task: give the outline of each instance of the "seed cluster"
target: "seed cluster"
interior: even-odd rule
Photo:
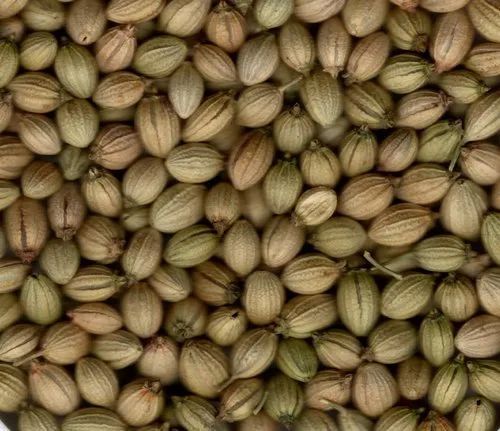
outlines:
[[[0,0],[0,412],[15,414],[19,431],[276,431],[284,428],[294,431],[495,431],[500,387],[500,0]]]

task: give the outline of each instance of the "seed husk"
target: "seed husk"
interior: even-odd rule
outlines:
[[[64,420],[61,426],[63,431],[97,431],[103,427],[111,431],[126,431],[126,425],[116,413],[107,409],[99,408],[83,408],[85,409],[80,409],[68,415]]]
[[[30,395],[35,402],[43,407],[51,413],[55,415],[66,415],[77,409],[80,403],[80,396],[76,384],[70,375],[63,367],[46,362],[42,362],[37,360],[33,360],[30,365],[28,378]]]
[[[430,364],[425,360],[417,356],[415,356],[400,363],[397,370],[397,381],[399,390],[402,396],[410,400],[417,400],[422,398],[427,395],[432,376],[432,369]]]
[[[242,309],[235,307],[220,307],[208,316],[208,320],[206,330],[206,334],[212,341],[221,346],[229,346],[235,343],[243,334],[247,328],[248,320],[245,313]]]
[[[205,22],[205,32],[209,40],[223,49],[230,53],[236,52],[245,41],[247,31],[245,18],[240,14],[238,10],[234,8],[228,2],[221,0],[212,10],[208,15]]]
[[[181,383],[193,393],[208,398],[215,398],[221,389],[221,385],[229,379],[230,373],[229,361],[222,348],[207,340],[203,339],[193,339],[185,342],[181,350],[179,362],[179,373]],[[239,341],[243,341],[242,337]]]
[[[174,405],[174,413],[180,425],[202,431],[208,431],[213,428],[216,422],[216,416],[217,410],[209,401],[200,397],[190,395],[182,398],[176,396],[172,397]]]
[[[352,36],[359,37],[364,37],[378,30],[383,24],[386,18],[389,8],[389,2],[385,0],[378,0],[368,3],[361,0],[348,0],[342,10],[342,17],[347,30]]]
[[[284,374],[293,379],[302,382],[308,382],[317,374],[319,362],[315,351],[305,340],[293,338],[287,338],[280,341],[275,361],[277,366]]]
[[[139,282],[131,286],[127,289],[122,297],[120,306],[124,324],[129,331],[142,338],[148,338],[154,335],[160,328],[163,318],[163,306],[160,298],[154,290],[145,282]]]
[[[97,302],[91,303],[83,304],[67,312],[67,316],[71,318],[72,322],[79,326],[87,332],[93,334],[101,335],[110,333],[120,329],[123,324],[123,320],[120,314],[112,307],[104,303]]]
[[[44,115],[36,114],[18,114],[19,129],[18,132],[21,139],[25,146],[36,154],[45,155],[55,155],[61,151],[62,144],[56,125],[52,119]]]
[[[443,414],[447,414],[456,408],[465,397],[468,385],[467,372],[463,357],[460,354],[456,359],[445,364],[439,368],[432,380],[429,389],[428,400],[431,407]]]
[[[183,62],[169,78],[168,85],[168,96],[174,110],[180,118],[187,119],[198,108],[202,101],[204,89],[204,83],[200,74],[194,66],[189,62]]]
[[[352,387],[352,399],[355,406],[364,414],[371,417],[375,417],[380,415],[395,404],[399,398],[399,393],[396,382],[386,366],[376,363],[363,363],[355,372]]]
[[[487,398],[476,396],[466,398],[462,401],[456,410],[454,416],[454,420],[457,427],[457,431],[464,431],[468,430],[473,431],[478,431],[483,430],[490,431],[494,429],[496,414],[493,404]]]
[[[138,379],[126,385],[121,391],[116,404],[116,411],[127,424],[134,426],[143,426],[150,423],[159,417],[164,406],[164,397],[162,387],[159,381],[155,380]]]
[[[342,103],[343,99],[342,90],[338,81],[327,72],[319,70],[315,70],[300,82],[300,97],[307,111],[314,121],[324,127],[332,125],[340,116],[342,112]]]
[[[245,42],[239,50],[236,65],[239,78],[244,85],[249,86],[264,82],[271,77],[278,67],[279,61],[279,53],[276,38],[272,33],[263,33]]]
[[[130,24],[113,27],[106,31],[95,43],[95,58],[100,71],[104,73],[109,73],[118,71],[126,68],[131,65],[137,45],[136,32],[136,28]]]
[[[267,388],[267,397],[264,405],[264,409],[268,415],[285,426],[290,427],[298,418],[304,406],[304,395],[301,387],[297,382],[283,374],[277,374],[270,379]]]
[[[327,294],[318,294],[314,295],[299,295],[293,298],[286,303],[276,321],[276,326],[274,329],[276,333],[282,334],[286,337],[303,338],[308,338],[315,332],[329,326],[335,322],[338,318],[337,307],[337,300],[333,295]]]
[[[112,369],[117,370],[125,368],[137,362],[143,352],[143,347],[138,337],[132,333],[125,330],[118,330],[112,333],[100,335],[94,338],[92,349],[92,354],[101,360],[106,362]]]
[[[446,13],[439,16],[436,21],[431,39],[429,50],[436,63],[436,72],[441,73],[450,70],[459,64],[468,52],[472,45],[474,36],[474,30],[472,25],[465,10],[462,9]]]
[[[165,336],[158,335],[150,339],[144,347],[144,351],[137,363],[137,367],[139,374],[146,377],[159,380],[164,385],[172,384],[178,380],[179,374],[178,370],[179,366],[179,348],[173,340]]]
[[[202,301],[195,297],[190,297],[172,304],[167,308],[164,327],[169,336],[179,342],[183,342],[187,339],[203,335],[207,324],[208,310],[206,306]]]
[[[282,311],[285,300],[285,290],[278,277],[270,272],[264,271],[255,271],[246,278],[242,298],[242,302],[249,321],[257,325],[264,325],[269,324],[277,318]]]
[[[8,364],[0,364],[0,411],[8,413],[18,411],[22,404],[28,397],[28,382],[25,373],[20,369]]]
[[[55,417],[48,411],[42,408],[31,405],[28,405],[20,410],[17,424],[20,431],[56,431],[59,429],[59,425]]]
[[[75,379],[79,392],[84,400],[94,405],[102,407],[112,408],[118,396],[119,390],[118,379],[114,371],[104,362],[98,359],[90,357],[86,357],[79,360],[75,366]]]
[[[89,45],[97,41],[104,32],[106,27],[105,3],[100,0],[77,0],[70,5],[67,13],[65,26],[68,34],[78,45]]]
[[[500,402],[500,393],[498,383],[500,380],[500,361],[492,359],[480,360],[468,361],[466,363],[469,373],[469,382],[472,390],[479,394],[496,403]]]
[[[241,378],[250,378],[255,377],[263,372],[272,364],[278,349],[278,336],[268,329],[263,327],[249,330],[242,335],[231,348],[230,356],[231,370],[231,377],[223,386],[227,386],[232,382]]]
[[[265,394],[263,380],[254,378],[252,379],[244,379],[235,381],[225,389],[221,396],[221,404],[219,410],[218,418],[225,421],[230,422],[240,421],[252,415],[263,401]]]
[[[500,318],[490,315],[484,314],[475,316],[462,325],[455,338],[455,345],[459,351],[471,358],[486,358],[493,357],[500,352]]]
[[[442,366],[454,355],[454,330],[451,321],[443,314],[439,310],[435,309],[430,312],[424,319],[421,324],[419,330],[419,347],[423,355],[429,363],[436,367]]]
[[[168,3],[161,12],[158,18],[158,27],[160,31],[180,37],[184,37],[191,36],[199,32],[202,28],[210,8],[210,2],[206,0],[175,0]]]

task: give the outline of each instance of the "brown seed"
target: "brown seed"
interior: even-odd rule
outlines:
[[[255,271],[246,278],[242,298],[242,302],[249,321],[254,324],[262,326],[270,324],[278,317],[282,310],[285,302],[285,290],[278,277],[270,272],[264,271]]]
[[[199,32],[202,28],[208,14],[210,7],[210,0],[173,0],[167,4],[158,17],[158,26],[160,31],[182,37],[186,37],[191,36]]]
[[[415,400],[420,399],[427,395],[432,375],[432,369],[430,364],[425,360],[417,356],[414,356],[399,364],[397,371],[397,379],[399,390],[402,396],[410,400]]]
[[[492,77],[497,76],[500,72],[500,44],[490,42],[488,43],[478,44],[471,49],[466,58],[465,63],[466,67],[474,72],[478,73],[482,77]]]
[[[137,46],[136,33],[135,27],[129,23],[125,25],[112,27],[103,34],[95,43],[95,57],[100,71],[104,73],[109,73],[124,69],[130,66]]]
[[[73,41],[81,45],[89,45],[97,41],[104,32],[106,27],[105,5],[102,0],[75,0],[70,6],[67,12],[65,25],[66,30]]]
[[[364,37],[378,30],[384,23],[389,7],[389,0],[377,0],[370,2],[366,2],[362,0],[347,0],[346,4],[342,10],[342,17],[347,30],[350,34],[356,37]]]
[[[473,317],[468,321],[459,329],[455,338],[455,345],[459,351],[468,357],[475,358],[491,358],[500,353],[500,318],[495,316],[485,314]]]
[[[305,386],[305,402],[308,407],[326,411],[332,409],[331,403],[342,405],[347,404],[350,400],[351,396],[352,374],[337,370],[324,370],[317,373]]]
[[[246,37],[246,22],[244,17],[226,1],[221,0],[208,15],[205,24],[205,32],[209,40],[226,51],[232,53],[237,51],[244,42]]]
[[[441,15],[437,19],[435,24],[430,46],[430,52],[436,63],[436,71],[440,73],[451,69],[460,63],[471,48],[474,36],[474,30],[465,10],[461,9]]]

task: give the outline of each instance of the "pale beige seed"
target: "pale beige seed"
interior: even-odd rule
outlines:
[[[407,11],[400,8],[393,8],[389,13],[387,17],[386,28],[393,43],[397,48],[407,50],[419,52],[426,52],[432,28],[432,23],[430,15],[422,9],[417,9],[414,11]]]
[[[97,302],[93,303],[83,304],[67,312],[67,316],[71,318],[73,323],[79,326],[86,331],[90,333],[99,335],[113,332],[121,328],[122,324],[122,318],[116,310],[110,306],[104,303]]]
[[[184,183],[204,183],[214,178],[223,170],[224,164],[224,156],[210,144],[200,143],[189,143],[178,146],[170,151],[165,162],[165,166],[170,174],[177,180]]]
[[[173,406],[172,417],[173,415],[175,423],[187,428],[206,430],[213,428],[217,420],[216,417],[217,410],[211,402],[203,398],[191,395],[184,397],[172,396]]]
[[[86,201],[88,208],[95,213],[109,217],[116,217],[121,213],[123,205],[120,182],[109,171],[96,167],[91,167],[87,173],[83,178],[82,185],[82,193]]]
[[[234,100],[230,94],[222,93],[217,93],[204,101],[194,112],[188,119],[185,124],[182,135],[185,142],[199,142],[209,140],[226,127],[234,118],[236,114],[236,108]]]
[[[6,0],[0,7],[0,19],[8,18],[15,15],[23,9],[28,2],[28,0]]]
[[[180,37],[186,37],[191,36],[199,32],[202,28],[208,14],[211,4],[210,0],[173,0],[167,4],[158,17],[158,26],[161,31],[167,33]]]
[[[379,83],[385,88],[397,94],[406,94],[421,88],[429,82],[434,67],[426,60],[419,56],[411,54],[401,54],[390,58],[385,65],[380,71],[378,78]]]
[[[340,279],[337,292],[337,306],[340,319],[345,326],[356,336],[367,336],[375,325],[380,315],[379,305],[380,299],[380,294],[373,278],[370,274],[357,271],[351,271]]]
[[[162,232],[173,233],[190,226],[201,220],[204,212],[203,208],[206,191],[205,187],[201,185],[180,183],[166,189],[162,194],[160,194],[151,207],[150,214],[150,220],[151,226]]]
[[[94,405],[103,407],[112,408],[118,396],[119,390],[119,386],[118,379],[114,371],[104,362],[98,359],[90,357],[86,357],[79,360],[75,366],[75,379],[78,389],[84,400]]]
[[[351,397],[351,391],[353,375],[339,370],[332,369],[319,371],[305,386],[305,402],[308,407],[326,411],[333,409],[332,403],[339,405],[344,405],[348,403]]]
[[[354,376],[352,390],[352,396],[354,405],[363,413],[368,416],[373,417],[379,416],[398,401],[399,397],[399,393],[395,379],[384,365],[373,363],[365,363],[358,368]]]
[[[242,215],[254,224],[259,229],[263,228],[272,216],[272,212],[268,207],[266,201],[265,201],[261,183],[259,183],[242,192]]]
[[[476,396],[472,396],[464,399],[457,408],[454,415],[454,420],[457,427],[457,431],[467,431],[465,430],[475,431],[486,430],[491,431],[495,428],[496,412],[493,403],[484,397]]]
[[[482,219],[487,209],[487,196],[484,190],[479,186],[470,180],[464,179],[458,179],[450,188],[448,192],[441,202],[440,219],[443,226],[452,233],[467,240],[474,240],[479,237]]]
[[[314,64],[315,56],[314,41],[308,29],[300,22],[290,21],[281,27],[278,40],[280,56],[284,63],[298,72],[307,74],[312,68]]]
[[[34,155],[18,138],[11,136],[2,136],[0,139],[0,177],[3,179],[14,179],[20,177],[24,169],[33,159]]]
[[[173,340],[166,336],[154,336],[145,345],[143,354],[137,363],[138,372],[143,376],[155,379],[159,379],[163,385],[171,384],[178,380],[178,372],[179,350],[178,346]]]
[[[140,282],[133,285],[127,289],[121,299],[120,307],[125,327],[136,335],[142,338],[148,338],[155,334],[159,329],[162,323],[164,311],[161,300],[157,293],[145,282]]]
[[[222,234],[240,217],[241,213],[242,199],[239,192],[230,184],[225,182],[219,182],[208,191],[205,201],[205,216],[212,224],[214,228],[218,233]]]
[[[221,397],[221,403],[218,417],[227,422],[233,422],[240,421],[252,415],[254,411],[258,408],[264,398],[265,393],[263,380],[258,379],[246,379],[233,382],[230,386],[225,389]]]
[[[488,43],[478,44],[471,49],[464,63],[468,69],[479,74],[480,76],[485,78],[497,76],[500,70],[500,43],[494,43],[490,42]]]
[[[156,199],[164,189],[167,182],[167,174],[162,159],[151,157],[145,157],[138,160],[127,169],[123,177],[122,185],[122,189],[125,207],[132,207],[142,205],[147,205],[155,201]]]
[[[465,276],[461,274],[449,274],[439,285],[434,297],[435,302],[446,316],[453,321],[465,321],[471,318],[477,312],[479,305],[477,295],[472,282]]]
[[[134,162],[140,155],[143,151],[143,147],[138,135],[132,127],[124,124],[111,124],[101,129],[90,149],[89,158],[95,162],[106,168],[115,170],[120,169],[124,169]]]
[[[344,108],[346,115],[351,122],[358,126],[366,126],[373,129],[383,129],[391,127],[394,122],[393,113],[394,103],[389,92],[383,88],[371,81],[367,81],[359,84],[353,84],[346,89],[344,100]]]
[[[212,10],[208,15],[205,24],[205,32],[209,40],[223,49],[230,53],[236,52],[244,42],[246,37],[246,22],[244,17],[234,8],[228,2],[221,0]]]
[[[488,398],[493,402],[498,403],[500,398],[498,390],[498,383],[500,375],[499,361],[497,360],[485,359],[487,360],[476,360],[467,362],[467,367],[469,371],[469,377],[471,388],[477,393]]]
[[[95,48],[95,55],[96,61],[101,72],[106,73],[115,72],[127,68],[131,64],[137,46],[136,31],[134,26],[130,24],[112,27],[108,30],[96,41]]]
[[[29,321],[43,325],[51,324],[60,319],[63,312],[61,292],[58,287],[46,276],[41,274],[36,276],[32,275],[25,278],[21,291],[20,298],[20,302],[24,314]]]
[[[235,343],[243,334],[247,330],[248,321],[245,313],[242,309],[235,307],[219,307],[218,309],[209,315],[206,330],[206,334],[212,341],[221,346],[229,346]]]
[[[343,137],[340,143],[340,148],[339,159],[342,170],[345,175],[349,177],[353,177],[371,171],[375,166],[377,154],[377,143],[375,135],[366,127],[362,127],[353,129]]]
[[[18,424],[19,429],[27,431],[35,430],[46,431],[56,431],[59,425],[54,415],[42,408],[30,405],[24,407],[19,411]]]
[[[500,150],[498,146],[487,142],[470,143],[461,148],[459,162],[460,167],[465,175],[481,186],[486,186],[495,184],[500,178]]]
[[[366,174],[352,178],[343,188],[339,196],[338,212],[358,220],[368,220],[378,215],[389,206],[393,199],[394,195],[394,189],[389,178],[378,174]]]
[[[144,426],[150,423],[159,417],[164,407],[164,397],[162,385],[158,380],[137,379],[124,386],[120,393],[115,407],[116,411],[127,424],[134,426]]]
[[[476,0],[474,1],[470,1],[467,5],[467,11],[476,31],[477,31],[488,40],[492,42],[500,42],[500,27],[497,19],[500,18],[500,3],[496,0]]]
[[[238,52],[237,62],[236,65],[239,78],[244,85],[249,86],[264,82],[271,77],[276,70],[280,60],[276,37],[271,33],[266,33],[255,36],[244,43]]]
[[[13,362],[17,361],[33,352],[38,345],[40,338],[40,329],[37,325],[25,324],[17,324],[19,325],[14,325],[4,331],[0,336],[0,357],[3,362]]]
[[[474,34],[474,29],[465,10],[461,9],[441,15],[437,18],[430,44],[430,52],[436,63],[436,71],[440,73],[451,69],[458,65],[466,56],[472,45]]]
[[[169,305],[166,311],[166,317],[163,326],[168,335],[178,342],[183,342],[188,339],[203,335],[206,327],[208,315],[208,309],[205,303],[195,297],[189,297],[185,299]]]
[[[0,295],[0,330],[3,331],[12,325],[20,319],[23,313],[20,302],[18,300],[16,295],[10,293],[6,293],[2,292]]]
[[[315,228],[309,235],[307,240],[313,247],[331,257],[338,258],[342,258],[350,256],[359,251],[363,246],[366,240],[366,232],[360,223],[348,217],[337,216],[330,219]]]
[[[251,223],[246,220],[239,220],[234,223],[225,234],[222,244],[222,254],[227,265],[240,276],[246,276],[256,268],[259,264],[261,259],[260,242],[258,234],[256,230]]]
[[[296,256],[300,252],[305,241],[305,233],[303,229],[294,225],[291,220],[284,216],[275,216],[266,223],[263,230],[261,238],[261,253],[263,262],[270,267],[275,268],[283,266]]]
[[[106,27],[105,5],[102,0],[75,0],[69,7],[67,12],[65,26],[69,36],[77,43],[81,45],[89,45],[97,41],[104,32]]]
[[[432,213],[428,208],[413,204],[397,204],[389,207],[374,219],[368,231],[369,238],[379,244],[392,246],[401,245],[408,245],[420,240],[432,226],[434,222],[434,218]]]
[[[162,265],[156,269],[155,273],[147,280],[149,285],[155,290],[162,300],[172,302],[176,302],[188,297],[192,290],[191,281],[186,271],[186,270],[168,265]]]
[[[432,125],[443,116],[452,100],[443,92],[438,92],[430,90],[418,90],[405,96],[398,102],[395,114],[396,116],[396,125],[400,127],[411,127],[417,129],[423,129]]]
[[[132,62],[132,66],[137,72],[150,78],[159,79],[164,78],[171,74],[186,58],[188,48],[185,41],[174,36],[161,35],[150,38],[142,42],[135,51],[134,57]]]
[[[192,275],[193,287],[194,294],[209,305],[219,306],[233,303],[240,297],[240,289],[236,282],[238,277],[230,268],[223,263],[217,260],[210,260],[197,265]]]
[[[500,108],[500,91],[495,91],[486,94],[470,105],[466,112],[464,124],[464,139],[466,142],[486,139],[492,136],[500,130],[500,122],[498,113]]]
[[[348,0],[342,10],[342,17],[347,30],[352,36],[359,37],[364,37],[377,30],[382,27],[389,9],[389,0],[377,0],[370,2],[366,2],[362,0]]]
[[[313,345],[320,361],[325,366],[346,371],[350,371],[356,369],[361,363],[362,346],[359,340],[347,331],[334,329],[318,333],[313,335]]]
[[[493,357],[500,352],[500,318],[485,314],[476,316],[469,320],[459,329],[455,338],[455,347],[465,355],[472,358],[488,358]]]
[[[316,71],[301,81],[300,88],[300,97],[307,111],[314,121],[324,127],[332,125],[340,117],[342,110],[342,102],[343,100],[342,91],[338,81],[329,73],[322,71]]]
[[[165,158],[172,149],[177,145],[180,140],[181,128],[179,118],[165,96],[152,95],[141,99],[138,103],[134,118],[135,122],[135,126],[146,152],[156,157]]]
[[[26,167],[21,177],[21,188],[25,196],[34,199],[43,199],[52,195],[60,189],[63,184],[63,178],[59,169],[52,162],[39,161],[35,161]]]
[[[57,284],[66,284],[71,280],[78,270],[80,263],[80,256],[77,245],[72,241],[65,241],[61,239],[50,239],[44,248],[40,256],[39,261],[40,266],[47,275]]]
[[[441,120],[422,131],[420,138],[417,160],[420,162],[443,163],[451,161],[454,156],[457,146],[461,143],[464,133],[461,120]]]
[[[468,104],[473,102],[485,93],[489,91],[490,89],[480,77],[474,72],[466,70],[456,70],[442,74],[439,80],[439,86],[451,96],[456,103],[463,103]]]
[[[230,352],[231,378],[226,384],[240,378],[251,378],[263,373],[272,363],[278,350],[278,336],[266,328],[257,328],[246,331],[232,347]]]
[[[202,101],[204,90],[204,83],[200,74],[194,66],[189,62],[183,62],[169,78],[168,83],[168,96],[174,110],[180,118],[187,119],[198,107]]]
[[[36,71],[45,69],[51,66],[55,60],[58,48],[57,40],[50,32],[34,32],[27,36],[22,42],[20,46],[20,64],[26,69],[32,71]]]
[[[296,223],[308,226],[315,226],[321,224],[329,219],[335,211],[337,206],[337,196],[334,190],[322,186],[309,189],[302,193],[297,200],[292,216]]]
[[[281,26],[289,19],[293,12],[294,8],[294,0],[256,0],[254,6],[254,14],[257,21],[260,25],[267,29],[275,28]]]
[[[414,356],[399,364],[397,370],[397,381],[399,390],[402,396],[409,400],[417,400],[422,398],[427,395],[432,376],[432,368],[427,361],[417,356]]]
[[[237,190],[246,190],[258,183],[264,176],[270,167],[274,154],[274,143],[271,137],[263,130],[258,129],[245,135],[232,150],[229,156],[228,165],[228,174],[234,186]]]
[[[26,6],[22,10],[20,16],[28,27],[34,30],[40,30],[53,32],[60,29],[64,26],[65,18],[65,10],[64,6],[61,2],[52,0],[30,0]]]
[[[37,154],[44,155],[55,155],[61,151],[62,143],[55,122],[47,116],[39,114],[30,114],[26,113],[18,116],[18,134],[21,140],[27,148]]]
[[[305,183],[310,186],[324,186],[333,188],[339,180],[341,175],[341,167],[339,159],[333,151],[328,147],[322,144],[317,140],[312,140],[309,144],[308,148],[301,153],[300,158],[300,168]]]
[[[193,64],[205,80],[210,84],[219,89],[230,88],[238,84],[238,78],[235,64],[229,55],[222,49],[215,45],[209,44],[197,44],[193,50]]]
[[[285,290],[278,277],[270,272],[264,271],[255,271],[246,278],[242,298],[242,303],[245,308],[245,311],[250,322],[257,325],[266,325],[272,323],[275,318],[277,318],[281,311],[285,302]]]
[[[36,360],[31,362],[29,372],[29,385],[31,397],[40,405],[55,415],[66,415],[77,409],[80,403],[80,396],[76,384],[68,372],[62,366],[41,362]]]
[[[159,15],[165,5],[165,0],[148,0],[144,1],[132,0],[111,0],[107,6],[106,11],[107,18],[111,21],[119,23],[139,23],[154,18]]]
[[[442,200],[455,180],[457,179],[457,174],[450,172],[440,165],[428,163],[416,165],[404,172],[401,178],[396,181],[395,186],[396,196],[400,199],[407,202],[423,205],[428,205]]]
[[[480,274],[476,281],[476,288],[480,304],[487,312],[500,318],[500,311],[498,304],[497,298],[500,293],[500,280],[498,268],[489,268]]]
[[[186,341],[181,350],[179,366],[180,380],[185,387],[192,392],[198,395],[209,398],[214,398],[219,392],[223,383],[229,379],[229,361],[222,348],[207,340],[200,338]]]
[[[343,22],[337,17],[332,17],[322,23],[319,27],[316,42],[318,59],[324,69],[330,73],[333,77],[337,77],[338,74],[343,71],[346,65],[351,51],[352,43],[351,37],[345,28]]]
[[[94,338],[92,349],[92,354],[98,358],[108,363],[109,366],[114,369],[122,369],[135,363],[139,358],[143,351],[142,344],[137,336],[125,330],[119,330],[109,334],[100,335]]]
[[[420,6],[432,12],[436,12],[441,13],[451,12],[463,8],[470,0],[420,0]]]
[[[377,76],[386,62],[389,56],[391,43],[389,37],[383,32],[375,32],[359,40],[354,47],[350,55],[347,64],[346,71],[347,83],[362,81],[366,81]]]
[[[93,94],[92,99],[99,107],[107,109],[125,109],[134,105],[142,98],[145,90],[145,81],[139,76],[130,72],[118,71],[106,75],[98,84]]]

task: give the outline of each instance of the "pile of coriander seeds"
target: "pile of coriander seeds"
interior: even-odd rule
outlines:
[[[493,431],[499,426],[500,384],[500,0],[0,0],[0,420],[13,419],[13,431]]]

